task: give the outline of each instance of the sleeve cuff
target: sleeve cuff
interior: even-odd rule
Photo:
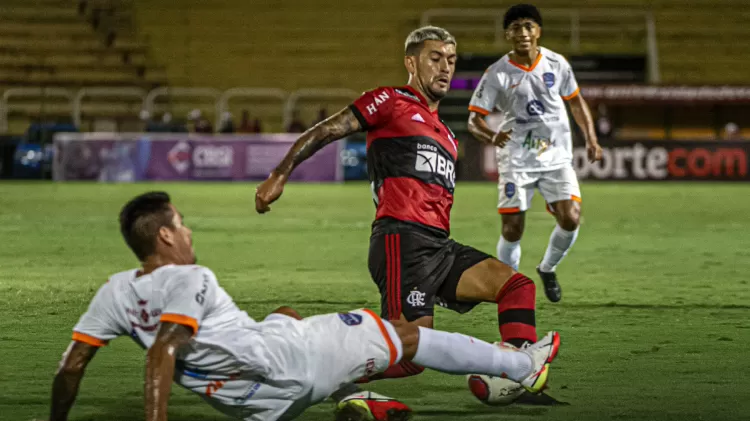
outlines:
[[[473,106],[469,106],[469,111],[474,112],[475,112],[484,116],[486,116],[490,114],[490,111],[484,109],[480,107],[471,105]]]
[[[363,130],[369,129],[369,125],[367,121],[358,108],[354,104],[350,104],[349,108],[352,112],[360,124]]]
[[[193,334],[197,333],[199,326],[198,321],[191,317],[183,315],[169,313],[165,313],[160,317],[160,322],[165,322],[178,324],[183,325],[189,327],[193,330]]]
[[[79,332],[73,332],[72,340],[90,345],[96,347],[102,347],[107,345],[107,342],[89,335],[84,334]]]
[[[572,99],[579,95],[580,91],[580,88],[577,88],[574,92],[567,96],[562,96],[563,99],[567,101],[568,100]]]

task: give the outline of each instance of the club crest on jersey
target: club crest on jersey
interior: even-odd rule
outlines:
[[[542,75],[545,84],[548,88],[552,88],[554,86],[555,80],[555,76],[552,72],[547,72]]]
[[[362,316],[357,314],[349,313],[338,313],[338,316],[346,325],[350,326],[354,326],[358,325],[362,323]]]
[[[513,198],[516,193],[516,185],[513,183],[506,183],[504,187],[504,192],[507,198]]]
[[[527,113],[531,116],[539,116],[545,113],[545,108],[542,102],[538,100],[532,100],[527,104],[526,109]]]

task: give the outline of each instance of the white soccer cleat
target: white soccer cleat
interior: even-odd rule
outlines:
[[[559,333],[552,331],[534,344],[524,347],[521,351],[532,357],[532,373],[520,382],[523,387],[528,391],[532,393],[538,393],[542,391],[547,383],[550,363],[554,360],[558,353],[561,341]]]

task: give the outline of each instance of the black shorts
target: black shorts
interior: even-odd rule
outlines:
[[[445,232],[420,225],[385,218],[376,221],[373,225],[368,260],[368,265],[373,281],[378,285],[381,295],[381,317],[388,319],[398,319],[402,313],[409,322],[424,316],[433,316],[435,304],[461,313],[469,312],[478,302],[461,302],[456,299],[456,289],[460,278],[464,271],[480,262],[493,257],[485,253],[452,240]]]

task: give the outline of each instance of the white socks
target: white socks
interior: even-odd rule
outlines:
[[[578,228],[574,231],[567,231],[556,225],[551,235],[548,247],[539,268],[543,272],[554,272],[557,266],[564,257],[575,242],[578,235]]]
[[[530,375],[533,368],[533,362],[530,356],[522,352],[511,349],[505,349],[472,337],[457,333],[451,333],[419,327],[419,342],[417,351],[412,361],[417,364],[442,372],[452,374],[482,374],[494,376],[500,376],[504,374],[512,380],[519,381]]]
[[[508,241],[501,235],[497,245],[497,255],[499,260],[517,271],[521,258],[521,250],[520,241],[512,242]]]

